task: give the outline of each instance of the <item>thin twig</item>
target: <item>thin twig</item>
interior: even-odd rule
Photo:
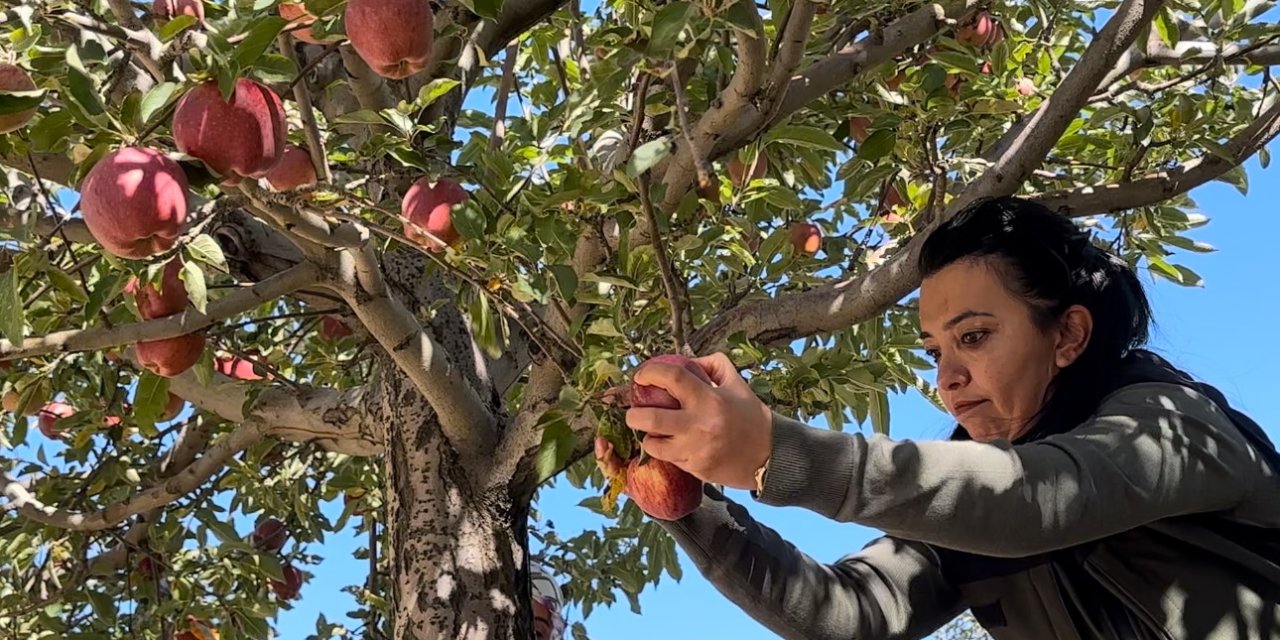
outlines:
[[[645,106],[652,77],[647,71],[641,70],[635,89],[632,113],[632,126],[627,149],[628,153],[634,153],[638,145],[643,130],[644,118],[646,110]]]
[[[291,90],[297,84],[322,61],[334,52],[338,51],[339,43],[333,43],[326,46],[324,50],[299,71],[297,75],[289,84],[286,89]]]
[[[304,133],[312,162],[317,178],[323,182],[332,182],[332,177],[327,160],[327,155],[315,116],[313,102],[306,82],[296,82],[304,75],[301,71],[291,86],[304,128]],[[298,57],[293,45],[292,37],[281,33],[278,37],[279,48],[295,67],[299,65]]]
[[[490,141],[490,149],[495,150],[501,147],[505,134],[505,119],[511,90],[514,83],[514,72],[519,50],[519,42],[515,41],[506,49],[501,82],[496,96],[493,131]]]
[[[652,184],[647,172],[639,177],[640,198],[643,214],[648,224],[650,233],[665,289],[671,305],[671,325],[676,348],[681,351],[687,351],[689,346],[686,338],[688,331],[686,289],[679,281],[669,257],[663,235],[659,231],[656,217],[649,193]]]
[[[692,135],[692,129],[689,119],[689,106],[679,73],[678,65],[673,61],[671,67],[670,83],[675,96],[678,117],[683,137],[690,148],[691,154],[694,160],[698,187],[703,190],[711,188],[712,183],[710,166],[706,157],[698,147]]]

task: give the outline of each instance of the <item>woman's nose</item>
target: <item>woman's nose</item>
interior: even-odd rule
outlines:
[[[962,388],[968,384],[970,380],[969,374],[966,367],[962,364],[955,361],[955,357],[949,359],[943,358],[939,364],[938,371],[938,384],[939,388],[952,391]]]

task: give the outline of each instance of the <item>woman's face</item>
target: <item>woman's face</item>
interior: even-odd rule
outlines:
[[[1032,309],[1004,285],[1001,271],[987,259],[956,261],[922,282],[920,298],[921,337],[925,350],[937,363],[937,385],[945,407],[974,440],[985,442],[1003,438],[1011,440],[1024,433],[1046,400],[1048,387],[1060,369],[1075,359],[1083,346],[1075,331],[1043,330],[1033,321]]]

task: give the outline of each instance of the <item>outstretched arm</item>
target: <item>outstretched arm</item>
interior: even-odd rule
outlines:
[[[878,538],[860,551],[831,564],[818,562],[794,547],[774,531],[752,519],[745,509],[708,485],[700,509],[678,521],[661,523],[690,557],[700,572],[726,597],[749,615],[783,638],[811,640],[913,639],[925,637],[961,612],[958,593],[943,580],[936,557],[927,545],[890,538]]]

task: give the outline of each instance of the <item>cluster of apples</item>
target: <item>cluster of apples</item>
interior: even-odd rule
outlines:
[[[287,527],[280,521],[274,518],[268,518],[261,521],[256,525],[251,534],[251,541],[255,549],[263,553],[279,553],[287,540],[289,535]],[[292,563],[286,563],[282,568],[283,580],[272,579],[269,583],[270,588],[277,598],[283,601],[292,600],[298,597],[303,581],[303,575]]]

